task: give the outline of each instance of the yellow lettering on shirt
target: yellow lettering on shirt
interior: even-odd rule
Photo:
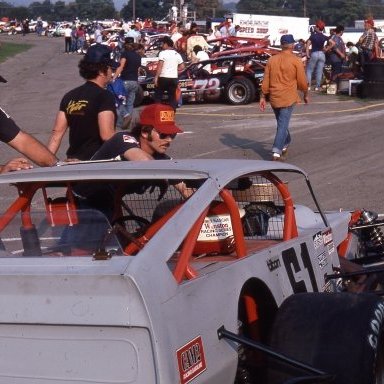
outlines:
[[[70,101],[67,106],[66,111],[69,115],[82,110],[83,109],[88,105],[88,101],[86,100],[80,100],[76,101]]]

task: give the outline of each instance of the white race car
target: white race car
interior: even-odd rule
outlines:
[[[306,173],[294,166],[278,162],[235,160],[170,160],[166,161],[128,162],[113,161],[73,164],[9,173],[0,176],[0,183],[16,186],[15,200],[0,218],[0,383],[78,383],[135,383],[140,384],[201,383],[308,383],[371,384],[384,382],[383,324],[384,304],[380,294],[383,253],[382,222],[370,211],[342,212],[323,212],[316,200]],[[180,182],[189,188],[190,197],[186,200],[179,193]],[[295,195],[304,196],[305,206],[296,201]]]

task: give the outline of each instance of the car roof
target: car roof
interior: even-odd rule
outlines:
[[[213,159],[193,159],[191,160],[113,161],[79,162],[75,164],[66,163],[66,165],[36,168],[28,170],[5,173],[0,175],[0,184],[42,182],[60,182],[92,180],[116,180],[173,179],[195,180],[211,178],[224,185],[229,181],[246,174],[265,171],[286,171],[300,173],[307,178],[307,174],[302,170],[294,165],[278,162],[259,160]]]

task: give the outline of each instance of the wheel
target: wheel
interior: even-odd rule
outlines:
[[[249,104],[254,100],[256,91],[254,86],[252,82],[248,79],[243,77],[233,79],[229,82],[225,88],[225,98],[230,104],[237,105]]]
[[[363,67],[363,72],[364,80],[368,82],[383,82],[384,80],[384,63],[382,62],[368,62],[370,63],[365,63]]]
[[[138,107],[139,106],[143,103],[144,97],[144,93],[142,87],[139,85],[138,89],[136,93],[134,103],[134,107]]]
[[[383,99],[384,97],[384,82],[377,82],[369,81],[371,82],[364,81],[363,82],[360,89],[361,93],[361,97],[364,98]]]
[[[304,293],[292,295],[284,301],[279,309],[272,329],[270,343],[272,348],[284,354],[335,376],[334,382],[340,384],[384,384],[384,353],[383,337],[384,301],[372,294],[334,293]],[[302,376],[303,372],[278,362],[270,358],[269,377],[268,383],[280,383],[294,376]]]

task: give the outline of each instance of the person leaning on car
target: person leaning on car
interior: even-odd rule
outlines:
[[[32,161],[40,166],[52,166],[57,163],[57,159],[54,154],[49,151],[45,146],[32,136],[27,133],[22,131],[10,116],[0,107],[0,140],[12,147]],[[29,169],[33,167],[29,160],[22,158],[15,158],[4,165],[0,165],[0,173],[25,169]]]
[[[260,109],[264,112],[266,105],[266,100],[264,95],[269,95],[269,100],[275,115],[277,123],[277,130],[272,149],[272,160],[282,160],[282,155],[287,149],[291,141],[289,130],[289,123],[294,106],[300,99],[297,90],[304,92],[304,102],[308,104],[308,93],[306,76],[303,64],[300,58],[293,54],[295,40],[291,34],[282,35],[280,42],[282,51],[275,55],[270,57],[266,65],[262,85],[260,99]]]
[[[115,133],[116,115],[116,110],[114,97],[112,93],[105,89],[106,85],[111,81],[113,72],[118,67],[118,63],[110,58],[111,51],[107,46],[100,44],[95,44],[90,47],[83,58],[79,61],[79,69],[80,75],[87,81],[82,85],[72,90],[65,94],[61,101],[60,106],[48,145],[49,150],[56,154],[66,131],[69,127],[69,147],[66,153],[69,160],[73,159],[78,160],[89,160],[105,141],[112,137]]]
[[[98,151],[93,155],[92,160],[108,160],[112,159],[128,161],[167,160],[172,159],[166,153],[177,134],[183,132],[175,123],[175,112],[171,106],[163,104],[152,104],[147,106],[141,111],[139,120],[133,127],[131,132],[123,131],[117,132],[110,140],[106,141]],[[96,185],[92,183],[88,185],[79,185],[74,188],[74,192],[76,197],[83,206],[97,209],[104,213],[110,220],[113,216],[114,196],[115,192],[112,187],[105,188],[105,185]],[[131,188],[135,189],[130,193],[142,193],[151,186],[138,180]],[[173,186],[181,193],[184,198],[190,196],[191,192],[182,181]]]

